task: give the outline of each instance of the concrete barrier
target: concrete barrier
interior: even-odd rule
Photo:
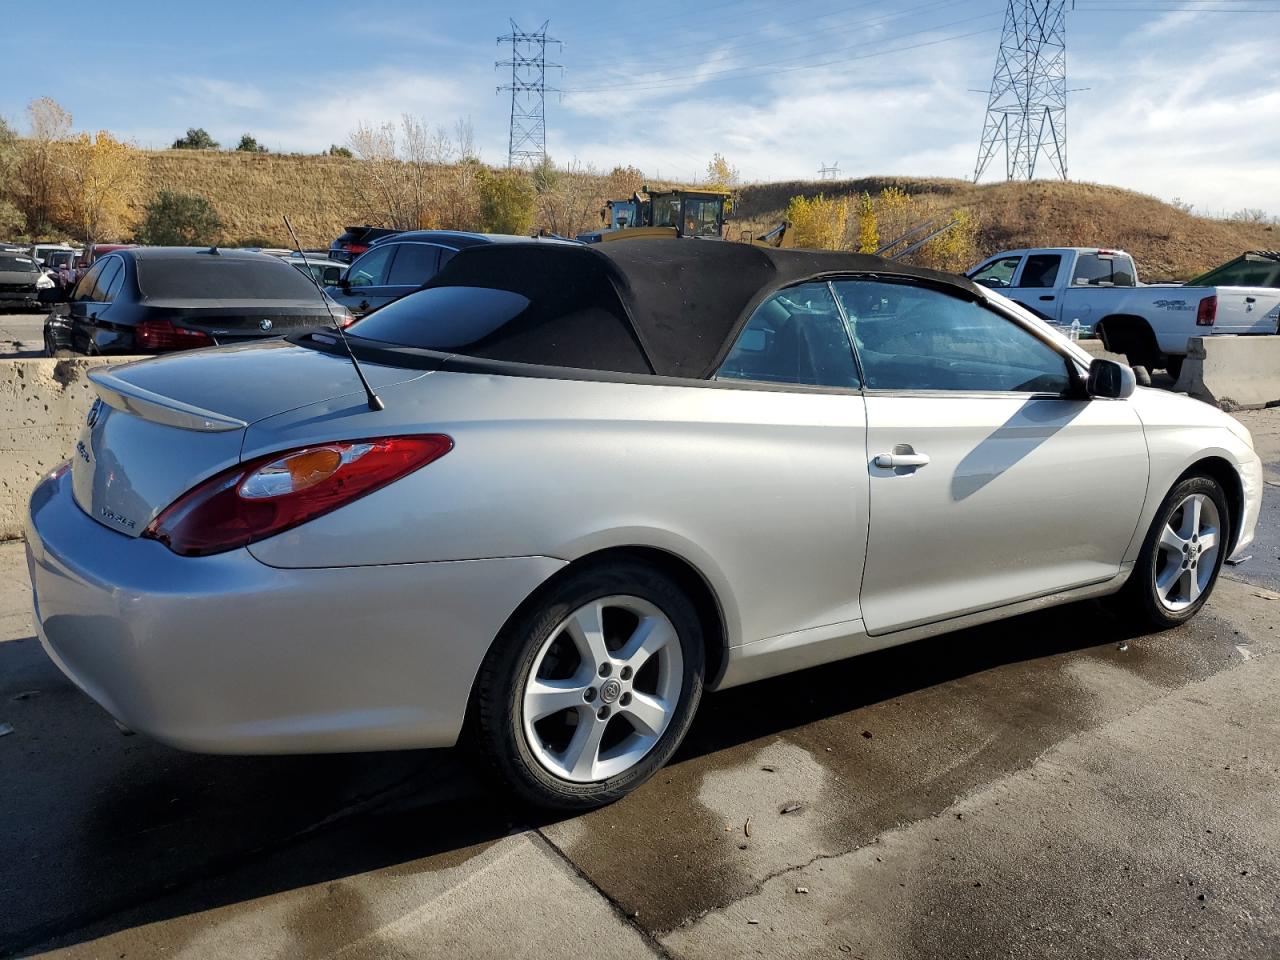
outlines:
[[[13,359],[0,361],[0,541],[22,536],[22,519],[30,492],[43,474],[71,456],[89,407],[97,394],[86,376],[90,368],[135,360],[130,356],[106,358],[40,359]]]
[[[1280,404],[1280,336],[1242,336],[1225,335],[1192,338],[1180,375],[1174,389],[1226,410],[1257,409]]]

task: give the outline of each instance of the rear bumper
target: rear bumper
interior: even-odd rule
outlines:
[[[463,722],[474,677],[494,636],[517,605],[564,562],[538,557],[364,567],[284,570],[265,566],[243,549],[205,558],[182,558],[155,541],[126,537],[95,522],[73,502],[68,476],[36,488],[27,517],[27,551],[39,637],[49,656],[67,676],[125,726],[179,748],[210,753],[287,753],[352,751],[446,746],[455,742]]]

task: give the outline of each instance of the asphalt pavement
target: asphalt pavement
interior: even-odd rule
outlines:
[[[43,309],[39,311],[13,312],[4,312],[0,309],[0,357],[37,357],[43,355],[43,335],[44,321],[48,311]]]
[[[59,674],[34,640],[22,544],[0,544],[0,732],[0,815],[0,954],[82,957],[740,957],[1280,957],[1280,528],[1275,505],[1280,478],[1280,411],[1242,414],[1268,464],[1263,524],[1249,564],[1229,569],[1204,613],[1184,628],[1156,635],[1132,636],[1096,602],[1047,611],[708,696],[688,741],[670,766],[630,798],[584,816],[551,819],[518,805],[474,773],[465,749],[340,756],[228,758],[185,754],[118,731],[106,715]]]

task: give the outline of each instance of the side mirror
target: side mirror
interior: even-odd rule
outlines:
[[[1136,378],[1132,368],[1114,361],[1098,358],[1090,364],[1086,385],[1087,394],[1091,397],[1113,399],[1124,399],[1130,397],[1136,389]]]
[[[351,284],[349,279],[345,274],[339,279],[338,283],[344,294],[350,294],[351,288]]]

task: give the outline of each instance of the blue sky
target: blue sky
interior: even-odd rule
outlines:
[[[641,6],[585,2],[433,3],[381,0],[372,3],[162,2],[125,0],[77,7],[66,26],[40,21],[47,44],[16,28],[11,5],[0,38],[0,115],[21,127],[27,101],[49,95],[72,111],[77,129],[108,129],[143,146],[166,146],[189,126],[203,126],[226,145],[247,130],[273,150],[319,150],[344,141],[358,122],[394,120],[406,111],[445,126],[470,117],[484,160],[505,162],[509,101],[494,91],[503,79],[492,63],[506,54],[494,41],[512,18],[528,29],[546,20],[564,46],[551,55],[566,68],[549,79],[567,92],[547,99],[548,149],[557,161],[579,160],[602,169],[630,162],[652,176],[688,178],[701,171],[714,150],[726,154],[748,180],[813,178],[820,163],[838,163],[843,174],[971,175],[985,98],[997,42],[1005,0],[794,0],[654,1]],[[1072,178],[1118,184],[1216,212],[1256,206],[1280,215],[1280,85],[1275,80],[1280,0],[1081,0],[1069,18],[1069,82],[1089,89],[1071,96],[1068,157]]]

